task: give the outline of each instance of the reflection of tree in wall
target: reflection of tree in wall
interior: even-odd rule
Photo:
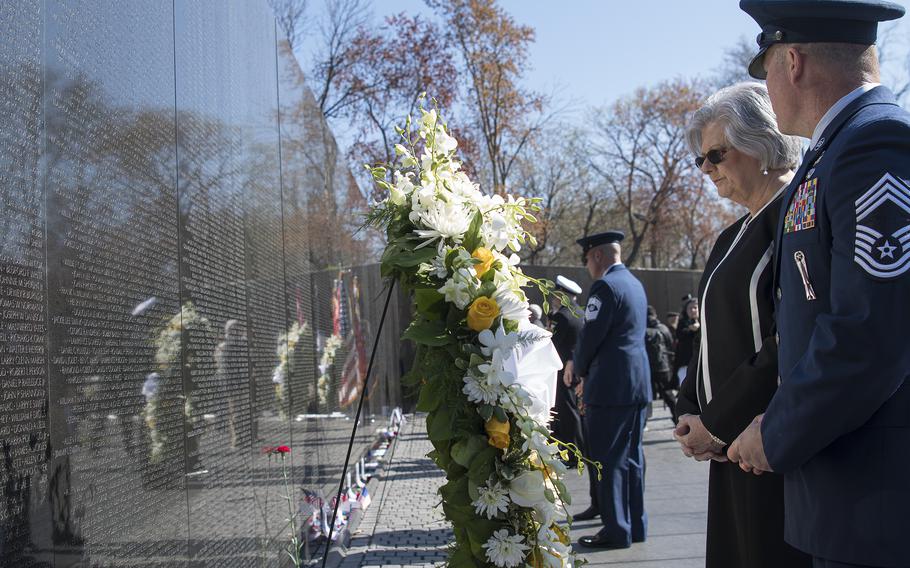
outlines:
[[[323,116],[316,99],[307,87],[299,68],[286,69],[284,80],[302,93],[296,101],[283,101],[281,110],[282,140],[282,183],[287,187],[293,187],[296,194],[293,199],[291,215],[303,215],[309,244],[308,257],[313,270],[342,265],[360,264],[368,261],[367,246],[355,233],[360,223],[355,211],[363,211],[365,202],[353,177],[338,150],[337,143]],[[285,42],[280,48],[285,57],[290,57]]]

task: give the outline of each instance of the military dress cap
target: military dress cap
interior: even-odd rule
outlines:
[[[758,23],[762,30],[757,39],[759,51],[750,62],[748,72],[755,79],[765,79],[766,75],[763,65],[764,55],[771,46],[778,43],[815,43],[824,42],[872,45],[876,40],[878,22],[897,19],[904,15],[906,9],[897,3],[884,0],[740,0],[740,8],[749,14]]]
[[[582,247],[583,255],[593,248],[604,244],[621,242],[625,236],[622,231],[613,230],[588,236],[577,240],[576,243]]]
[[[556,280],[556,285],[557,289],[563,290],[568,293],[578,295],[582,293],[581,287],[574,281],[561,275],[557,275]]]

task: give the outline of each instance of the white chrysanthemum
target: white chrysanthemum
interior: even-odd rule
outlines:
[[[491,486],[486,486],[478,488],[478,497],[472,503],[478,515],[485,515],[488,519],[492,519],[497,516],[500,512],[507,512],[509,500],[506,489],[498,482]]]
[[[486,404],[494,404],[498,402],[503,393],[503,389],[501,385],[497,384],[491,384],[482,377],[478,378],[469,373],[463,379],[464,383],[463,392],[471,402]]]
[[[525,299],[517,294],[508,283],[504,282],[498,286],[494,294],[494,298],[499,308],[501,316],[505,319],[515,321],[526,319],[530,316],[529,304]]]
[[[434,207],[437,200],[436,190],[432,185],[422,184],[411,192],[411,210],[409,214],[409,220],[416,224],[420,222],[421,216],[427,212],[430,208]]]
[[[522,563],[530,546],[523,544],[525,538],[521,535],[510,535],[507,529],[501,529],[496,531],[483,546],[486,551],[486,555],[487,559],[498,567],[507,568],[518,566]]]
[[[465,309],[471,301],[477,286],[477,279],[473,272],[467,268],[462,268],[455,271],[451,278],[448,279],[442,287],[436,291],[444,295],[446,301],[454,304],[460,309]]]
[[[420,248],[429,244],[438,238],[445,239],[451,239],[456,242],[460,242],[471,224],[471,212],[469,208],[462,204],[440,200],[436,200],[425,211],[420,213],[418,217],[418,223],[424,225],[427,229],[419,229],[415,231],[419,237],[426,240],[415,248]]]

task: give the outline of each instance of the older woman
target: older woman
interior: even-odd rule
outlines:
[[[724,449],[767,406],[778,385],[777,346],[774,334],[771,254],[783,190],[790,181],[799,156],[799,141],[779,133],[765,86],[755,83],[742,83],[718,91],[694,114],[688,127],[687,140],[698,167],[713,181],[719,195],[746,208],[749,212],[721,233],[712,249],[699,287],[700,333],[678,401],[679,423],[675,433],[686,455],[701,460],[711,459],[709,490],[707,554],[707,567],[776,568],[811,566],[811,559],[784,542],[783,478],[775,474],[755,476],[726,461]]]

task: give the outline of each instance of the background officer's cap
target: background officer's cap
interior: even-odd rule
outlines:
[[[582,248],[582,253],[583,255],[593,248],[604,244],[621,242],[625,236],[622,231],[609,231],[585,237],[576,241]]]
[[[770,46],[779,43],[815,43],[824,42],[872,45],[876,40],[878,22],[897,19],[904,15],[905,7],[887,0],[740,0],[740,8],[749,14],[758,23],[762,30],[757,39],[759,51],[751,61],[748,70],[749,74],[756,79],[766,79],[766,74],[763,65],[763,58]]]
[[[577,283],[572,280],[561,275],[557,275],[556,280],[556,287],[570,294],[577,295],[582,293],[582,289]]]

